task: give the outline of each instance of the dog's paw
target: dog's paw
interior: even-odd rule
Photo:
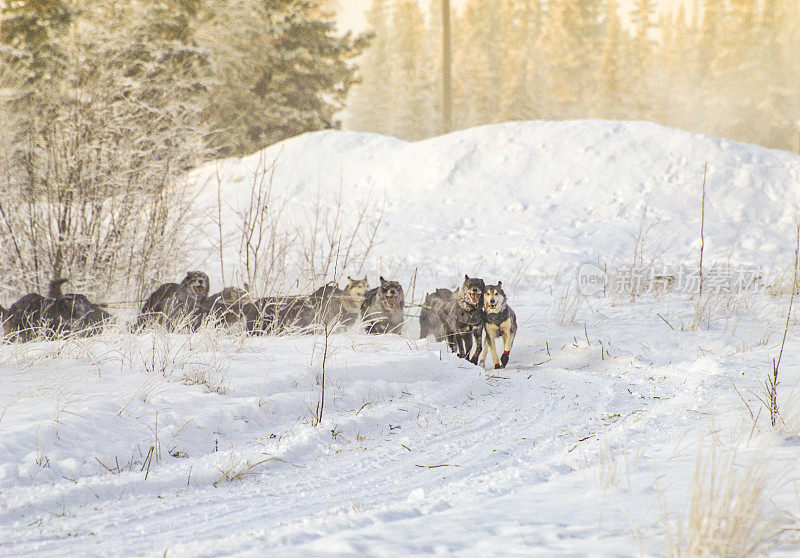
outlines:
[[[504,367],[500,364],[495,364],[494,367],[496,369],[500,369]]]
[[[504,369],[509,360],[509,353],[510,352],[506,351],[502,354],[501,359],[502,366]]]
[[[479,356],[477,354],[468,359],[473,365],[477,365]]]

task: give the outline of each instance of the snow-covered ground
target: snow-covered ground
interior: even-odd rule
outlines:
[[[206,215],[192,266],[208,270],[214,288],[247,278],[240,256],[241,221],[254,180],[266,168],[284,232],[302,236],[322,214],[329,231],[351,232],[360,218],[367,228],[381,222],[370,251],[355,258],[340,274],[397,277],[416,302],[433,286],[454,286],[466,273],[504,282],[521,326],[508,369],[485,371],[449,354],[443,344],[417,339],[416,307],[409,308],[405,336],[368,336],[356,330],[323,335],[252,338],[225,332],[127,334],[120,325],[93,339],[0,345],[0,555],[262,555],[267,551],[291,555],[664,555],[690,537],[689,506],[698,471],[741,482],[711,498],[731,506],[763,498],[762,520],[752,531],[777,544],[773,554],[793,555],[793,530],[772,538],[770,530],[800,526],[796,464],[800,456],[800,344],[791,327],[781,362],[778,403],[787,424],[779,431],[770,428],[763,386],[783,335],[789,293],[708,294],[701,298],[681,293],[579,297],[574,285],[580,263],[623,264],[633,261],[696,266],[702,181],[706,162],[705,265],[759,266],[763,283],[773,283],[792,266],[800,157],[641,123],[586,121],[517,123],[474,129],[414,144],[372,135],[330,132],[302,135],[249,158],[212,164],[192,174]],[[219,221],[223,237],[224,275],[218,262]],[[324,365],[325,388],[322,421],[317,425]],[[744,520],[732,524],[739,535],[748,534]],[[289,275],[303,266],[298,259],[286,267]],[[723,506],[717,517],[735,514]],[[329,216],[340,208],[336,227]],[[770,478],[756,491],[762,473]]]

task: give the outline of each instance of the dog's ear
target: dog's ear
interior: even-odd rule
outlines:
[[[368,276],[365,274],[364,278],[362,280],[366,285],[368,282]]]
[[[379,278],[381,286],[383,286],[386,282],[386,281],[381,275]]]
[[[502,282],[500,281],[498,281],[497,286],[502,289]]]
[[[465,283],[467,280],[468,282],[470,278],[469,277],[466,273],[465,276]]]
[[[355,281],[352,277],[348,275],[347,277],[348,281],[352,282],[356,282]]]

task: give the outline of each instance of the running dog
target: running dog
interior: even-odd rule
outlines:
[[[209,293],[209,278],[205,273],[198,271],[190,271],[180,284],[172,283],[165,283],[160,286],[151,294],[142,307],[139,317],[134,327],[134,331],[139,331],[145,327],[157,323],[164,325],[168,331],[175,331],[187,326],[194,332],[199,328],[203,319],[203,304]]]
[[[491,351],[495,368],[505,368],[509,360],[510,351],[512,347],[517,330],[516,315],[507,303],[507,298],[502,287],[502,283],[498,281],[497,285],[488,285],[484,293],[483,299],[486,316],[484,346],[480,359],[480,364],[484,367],[486,358],[487,348]],[[495,340],[501,336],[503,340],[503,353],[499,360],[495,346]]]
[[[438,315],[444,327],[447,342],[450,349],[460,357],[469,360],[472,364],[477,364],[481,348],[482,335],[485,318],[483,308],[483,296],[485,289],[485,284],[483,280],[465,275],[464,283],[450,298],[447,302],[440,307]],[[474,338],[476,349],[475,354],[470,356]]]
[[[353,279],[348,276],[348,286],[341,290],[335,282],[328,283],[307,296],[268,297],[256,300],[246,305],[244,311],[247,321],[246,330],[252,334],[278,333],[302,330],[323,324],[334,325],[338,324],[351,325],[357,321],[368,286],[367,276],[362,279]]]
[[[246,322],[245,328],[249,335],[263,335],[271,331],[274,322],[276,317],[276,307],[271,297],[256,299],[244,305],[243,310]]]
[[[445,340],[447,336],[444,324],[440,316],[441,308],[450,301],[453,296],[453,291],[444,288],[440,288],[431,293],[426,295],[425,300],[420,313],[420,339],[425,339],[432,334],[438,343]]]
[[[206,298],[202,304],[202,310],[206,320],[214,325],[224,325],[227,327],[231,327],[246,317],[244,310],[245,305],[251,302],[249,295],[246,291],[235,287],[225,287],[222,291]]]
[[[404,306],[404,296],[403,289],[399,282],[386,280],[380,276],[380,286],[367,291],[361,305],[361,309],[364,326],[367,332],[372,334],[401,333],[404,320],[403,312]]]
[[[268,297],[260,298],[246,304],[243,309],[246,320],[246,329],[249,334],[254,335],[292,333],[307,327],[312,322],[315,311],[308,298],[304,296],[283,296],[281,297]]]
[[[369,287],[367,276],[362,279],[354,279],[348,276],[348,284],[344,289],[340,289],[336,283],[330,283],[318,289],[309,297],[315,310],[314,323],[337,323],[347,326],[354,324],[359,318],[361,307]]]
[[[365,299],[367,293],[370,289],[366,274],[363,279],[354,279],[348,275],[348,284],[344,290],[338,292],[337,296],[341,306],[341,314],[342,316],[341,323],[345,325],[352,325],[357,321],[360,315],[362,305]]]
[[[60,279],[50,283],[48,296],[55,301],[54,308],[59,321],[58,329],[65,333],[86,337],[102,332],[104,326],[113,321],[113,317],[99,305],[90,302],[85,295],[74,293],[62,294],[61,287],[68,279]]]
[[[28,293],[12,304],[8,312],[9,316],[3,329],[15,339],[24,342],[30,341],[41,335],[48,340],[56,337],[58,333],[58,317],[53,306],[53,300],[36,293]]]
[[[48,296],[45,297],[37,293],[30,293],[22,297],[5,312],[3,328],[5,334],[14,336],[23,342],[32,340],[39,334],[48,339],[72,335],[84,337],[100,333],[105,325],[113,320],[112,316],[97,304],[91,303],[85,295],[72,293],[63,294],[61,287],[68,279],[57,279],[50,282]]]

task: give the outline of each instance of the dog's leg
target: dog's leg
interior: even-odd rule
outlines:
[[[482,332],[483,328],[482,326],[478,328],[473,328],[470,334],[470,343],[473,337],[475,341],[475,352],[473,356],[469,359],[472,364],[477,365],[478,363],[479,356],[482,350]]]
[[[510,351],[512,347],[515,336],[514,332],[511,331],[510,328],[504,328],[502,333],[504,342],[504,350],[503,354],[501,358],[502,367],[505,368],[509,360],[510,355]]]
[[[496,369],[501,368],[500,362],[498,356],[495,345],[495,339],[489,335],[487,330],[486,344],[487,343],[490,350],[492,354],[494,367]]]
[[[485,367],[486,355],[488,351],[489,345],[491,342],[488,332],[484,330],[484,341],[483,348],[480,355],[479,364],[480,366]]]
[[[452,334],[455,346],[456,346],[456,353],[459,358],[466,358],[466,354],[464,350],[465,346],[464,335],[459,329],[455,329],[457,330]]]
[[[472,347],[473,336],[472,331],[467,331],[461,334],[462,341],[463,339],[464,351],[463,357],[471,362],[472,362],[470,355]]]

